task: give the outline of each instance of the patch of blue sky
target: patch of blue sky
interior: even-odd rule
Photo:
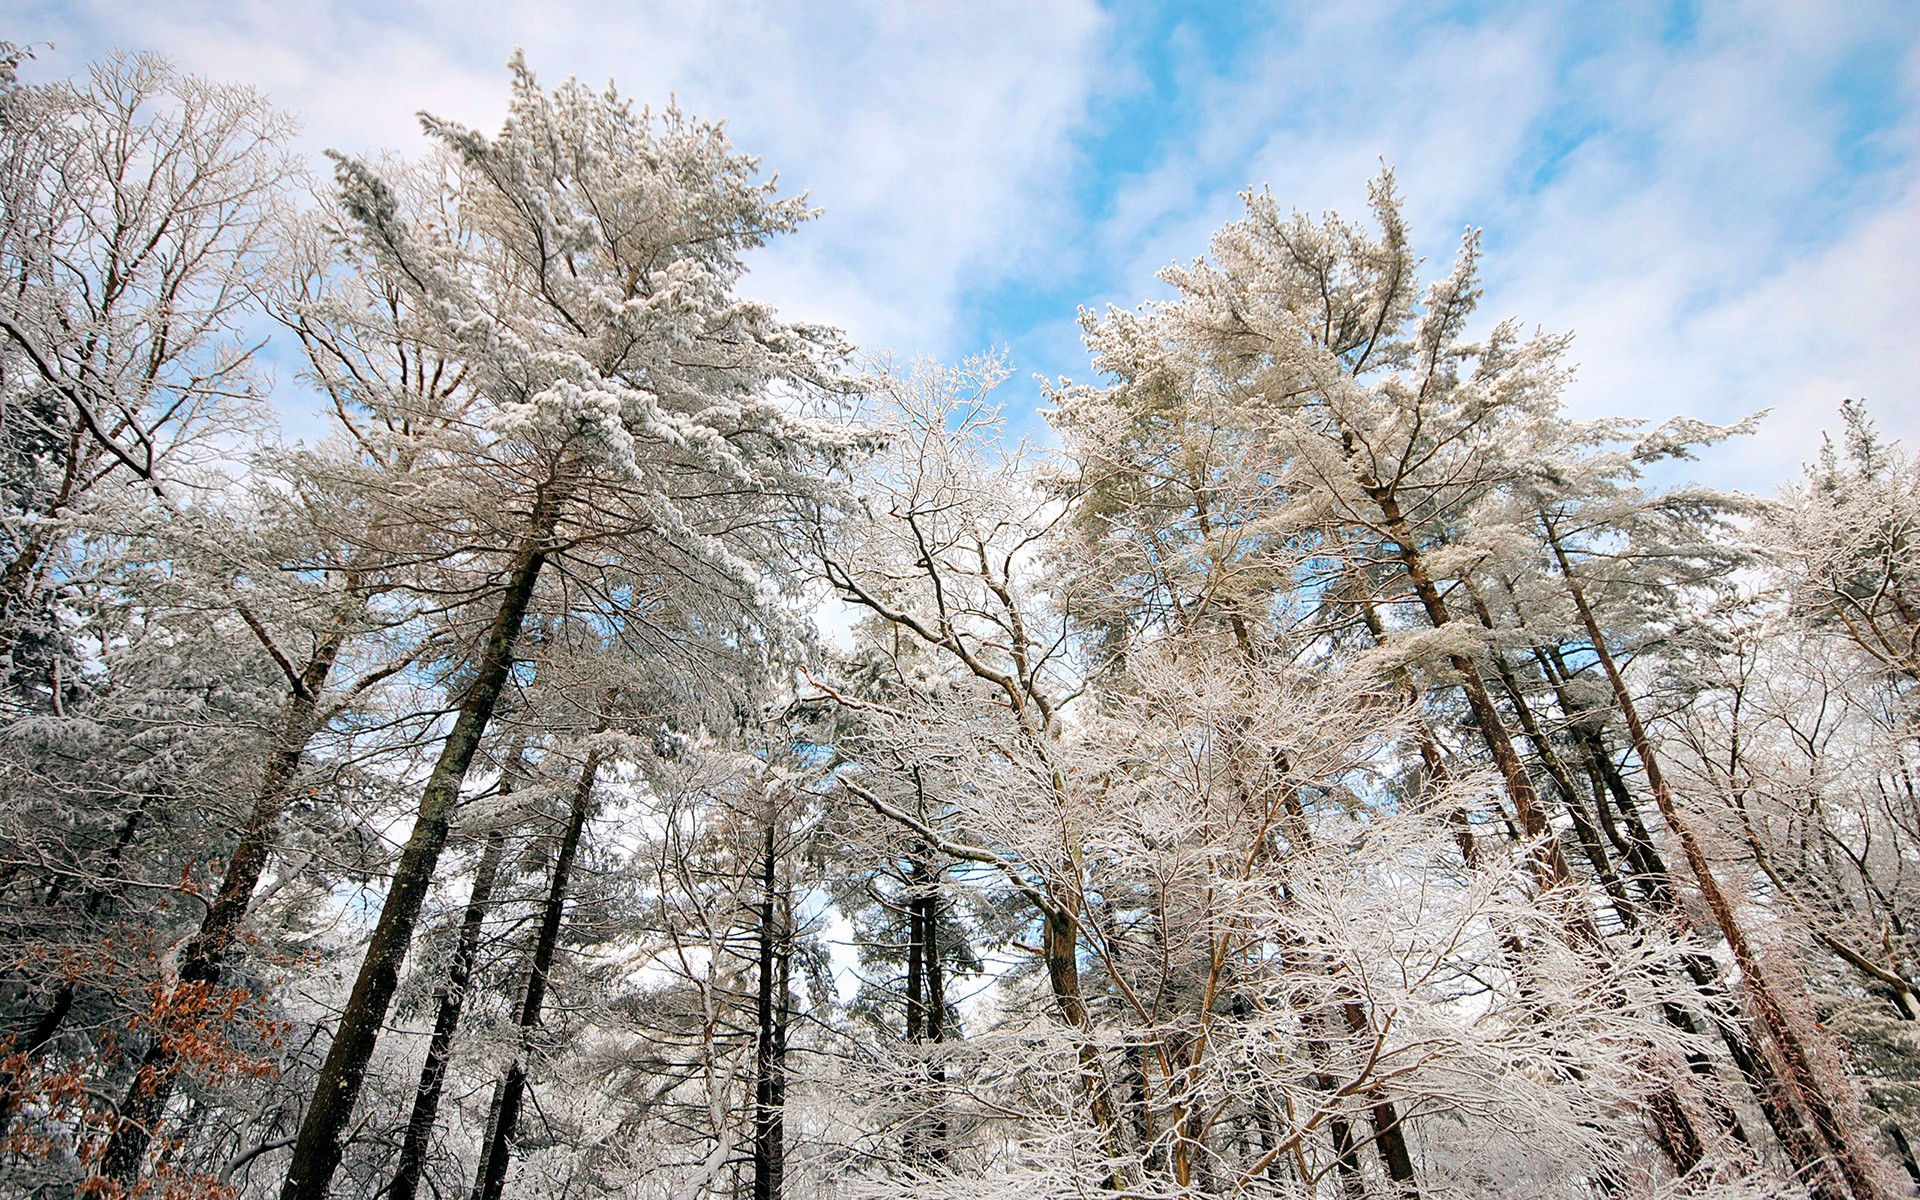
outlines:
[[[521,44],[543,77],[615,78],[643,103],[677,93],[694,112],[730,118],[737,140],[826,208],[824,219],[755,259],[754,290],[794,315],[841,324],[860,345],[948,359],[1004,347],[1015,373],[999,394],[1015,433],[1045,433],[1034,376],[1091,378],[1075,310],[1165,297],[1154,270],[1205,253],[1208,234],[1238,213],[1237,192],[1269,183],[1279,204],[1360,215],[1366,180],[1383,159],[1399,168],[1417,248],[1442,272],[1467,224],[1485,229],[1486,316],[1578,332],[1580,374],[1568,396],[1580,416],[1686,411],[1717,420],[1772,406],[1768,435],[1733,450],[1739,483],[1764,488],[1793,469],[1842,396],[1869,396],[1892,436],[1920,437],[1920,359],[1911,330],[1920,284],[1899,268],[1920,246],[1916,89],[1920,84],[1920,4],[1897,0],[1818,6],[1796,0],[1422,3],[1409,0],[1179,4],[1158,0],[1051,0],[1045,5],[902,6],[867,0],[767,6],[586,0],[460,14],[437,0],[320,0],[302,12],[168,0],[134,6],[25,0],[12,35],[60,42],[29,74],[62,75],[112,45],[153,47],[213,76],[259,83],[307,122],[301,148],[420,147],[412,112],[423,107],[489,128],[498,119],[505,55]],[[273,352],[288,435],[312,437],[325,409],[286,385],[299,365]]]
[[[1146,242],[1165,230],[1188,235],[1195,214],[1233,213],[1232,194],[1271,182],[1282,205],[1298,200],[1273,173],[1288,139],[1324,139],[1343,121],[1389,163],[1472,116],[1473,97],[1440,90],[1431,103],[1464,109],[1428,127],[1406,97],[1380,98],[1421,84],[1394,77],[1437,45],[1499,52],[1502,27],[1537,23],[1532,62],[1463,60],[1440,73],[1509,72],[1519,136],[1435,219],[1414,228],[1432,270],[1442,269],[1463,224],[1482,226],[1489,283],[1525,278],[1535,268],[1518,258],[1537,236],[1536,217],[1558,205],[1604,212],[1609,191],[1628,199],[1681,186],[1675,197],[1708,209],[1683,217],[1740,231],[1739,261],[1675,282],[1683,312],[1733,302],[1759,281],[1827,248],[1909,186],[1914,156],[1912,87],[1907,77],[1920,10],[1834,17],[1798,62],[1779,56],[1779,29],[1754,33],[1738,15],[1683,2],[1638,6],[1459,4],[1393,11],[1355,24],[1373,40],[1343,56],[1328,54],[1319,14],[1307,6],[1179,5],[1125,1],[1107,5],[1104,84],[1091,98],[1070,157],[1072,207],[1047,255],[998,272],[960,296],[955,344],[1007,349],[1016,372],[1007,396],[1016,429],[1037,430],[1031,377],[1092,376],[1072,315],[1080,306],[1131,305],[1166,295],[1112,238]],[[1158,210],[1114,227],[1129,194],[1172,164],[1184,174]],[[1170,249],[1169,260],[1204,253],[1203,235]],[[1297,40],[1322,51],[1305,63],[1287,52]],[[1791,112],[1797,129],[1768,123],[1768,108]],[[1357,196],[1365,180],[1341,180],[1337,191]],[[1402,180],[1419,206],[1421,179]]]
[[[1920,31],[1920,17],[1915,18],[1906,38],[1866,38],[1830,74],[1815,94],[1830,106],[1834,121],[1832,136],[1837,178],[1855,186],[1844,189],[1847,195],[1859,190],[1858,185],[1870,181],[1877,196],[1893,180],[1898,169],[1913,164],[1918,148],[1911,123],[1915,99],[1903,74],[1907,57],[1911,52],[1911,35]]]
[[[1151,297],[1127,294],[1112,255],[1095,240],[1100,221],[1111,214],[1124,188],[1163,163],[1170,149],[1193,137],[1205,122],[1204,101],[1210,82],[1239,77],[1252,66],[1257,48],[1271,33],[1271,19],[1255,6],[1182,4],[1121,0],[1107,7],[1106,82],[1093,95],[1069,162],[1072,211],[1049,258],[999,273],[993,284],[965,291],[959,299],[961,340],[980,349],[1007,349],[1016,372],[1011,391],[1025,394],[1032,376],[1086,380],[1092,375],[1075,320],[1078,309],[1111,302],[1129,306]],[[1198,186],[1235,188],[1245,185],[1223,180],[1194,181]],[[1024,418],[1033,410],[1025,403],[1016,406]],[[1025,421],[1017,432],[1034,432]]]

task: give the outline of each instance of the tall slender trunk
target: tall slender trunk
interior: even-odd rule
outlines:
[[[1388,1176],[1403,1200],[1419,1200],[1421,1194],[1416,1183],[1413,1165],[1396,1107],[1377,1085],[1367,1090],[1376,1147]],[[1372,1025],[1363,1006],[1355,1000],[1347,1000],[1341,1008],[1350,1032],[1372,1034]]]
[[[927,861],[926,847],[917,847],[910,863],[908,911],[909,949],[906,1036],[909,1043],[937,1045],[944,1040],[944,978],[938,931],[941,905],[937,890],[939,870]],[[907,1139],[908,1158],[941,1165],[948,1157],[944,1115],[945,1068],[937,1061],[924,1069],[928,1087],[927,1108],[934,1114],[923,1131],[917,1122],[909,1127]]]
[[[590,751],[572,794],[568,820],[557,850],[526,985],[517,1019],[519,1046],[506,1075],[496,1090],[472,1196],[474,1200],[500,1200],[510,1163],[520,1112],[524,1102],[533,1033],[541,1021],[544,1002],[560,936],[571,874],[591,807],[593,787],[604,757],[598,749]]]
[[[1681,847],[1699,889],[1741,971],[1743,992],[1782,1065],[1795,1102],[1804,1109],[1830,1158],[1794,1163],[1813,1182],[1836,1175],[1844,1191],[1815,1182],[1816,1192],[1827,1191],[1861,1200],[1879,1200],[1882,1196],[1870,1159],[1849,1133],[1836,1104],[1814,1066],[1802,1036],[1773,987],[1768,968],[1748,939],[1719,883],[1696,831],[1681,813],[1629,690],[1570,562],[1565,546],[1544,512],[1540,523],[1592,648],[1604,672],[1661,816]]]
[[[1598,727],[1591,722],[1592,712],[1575,702],[1569,691],[1572,676],[1558,650],[1535,646],[1534,655],[1566,718],[1572,723],[1576,744],[1585,762],[1609,838],[1635,868],[1632,879],[1651,910],[1684,927],[1687,919],[1668,867],[1655,846]],[[1736,1009],[1713,960],[1704,954],[1690,953],[1682,957],[1683,969],[1703,999],[1708,1018],[1789,1158],[1796,1162],[1818,1157],[1819,1151],[1778,1081],[1771,1063],[1757,1054],[1745,1019]],[[1605,816],[1610,802],[1626,823],[1624,835]]]
[[[486,917],[504,849],[505,837],[497,830],[488,835],[478,866],[445,983],[438,991],[435,1023],[419,1080],[396,1171],[388,1192],[389,1200],[414,1200],[426,1161],[453,1042],[472,981],[482,929]],[[510,791],[510,776],[503,774],[500,791],[504,795]]]
[[[1365,1200],[1367,1191],[1360,1167],[1357,1144],[1349,1121],[1342,1114],[1328,1117],[1328,1127],[1333,1150],[1333,1162],[1341,1183],[1341,1194],[1351,1200]],[[1316,1076],[1315,1086],[1329,1092],[1338,1086],[1331,1076]]]
[[[1403,1200],[1418,1200],[1420,1194],[1402,1124],[1396,1106],[1377,1083],[1370,1084],[1366,1090],[1374,1132],[1375,1148],[1387,1173]],[[1414,731],[1425,777],[1422,782],[1423,802],[1447,783],[1448,771],[1438,743],[1418,706],[1419,694],[1409,669],[1396,665],[1392,674],[1406,701],[1415,708]],[[1465,863],[1470,869],[1478,865],[1478,851],[1467,812],[1457,804],[1448,814]],[[1385,644],[1385,626],[1362,578],[1357,578],[1357,601],[1365,627],[1376,645]],[[1355,999],[1343,999],[1341,1013],[1350,1033],[1372,1037],[1373,1027],[1367,1009]],[[1293,836],[1305,842],[1311,840],[1296,791],[1288,796],[1288,811],[1296,830]]]
[[[345,628],[336,628],[302,669],[239,839],[225,866],[220,886],[196,933],[180,949],[177,980],[156,1003],[157,1013],[141,1063],[118,1110],[118,1119],[99,1167],[100,1175],[130,1187],[137,1180],[145,1153],[164,1115],[177,1078],[178,1031],[168,1015],[183,1012],[189,1033],[196,1019],[191,1010],[219,986],[225,961],[243,923],[270,854],[273,834],[288,803],[301,761],[315,733],[319,701],[346,639]]]
[[[352,1114],[378,1034],[398,984],[399,970],[449,832],[449,823],[467,773],[511,671],[514,648],[559,516],[560,498],[543,488],[536,500],[531,527],[506,575],[497,609],[476,662],[475,675],[462,698],[455,722],[425,787],[415,824],[395,869],[393,880],[301,1125],[282,1192],[282,1200],[325,1200],[342,1153],[341,1136]]]
[[[1544,898],[1566,897],[1556,905],[1557,915],[1576,942],[1596,952],[1604,952],[1598,929],[1578,890],[1568,887],[1573,877],[1563,850],[1539,802],[1530,774],[1477,665],[1466,654],[1451,654],[1447,660],[1457,676],[1483,740],[1500,773],[1524,833],[1535,842],[1528,855],[1529,866]],[[1379,509],[1416,596],[1430,624],[1437,630],[1454,620],[1391,487],[1372,483],[1365,488]],[[1685,1176],[1700,1160],[1704,1147],[1669,1083],[1665,1083],[1648,1100],[1657,1143],[1678,1173]],[[1570,780],[1562,783],[1572,801]]]
[[[1408,667],[1396,663],[1392,672],[1395,682],[1412,711],[1412,718],[1417,748],[1425,775],[1420,791],[1423,802],[1441,791],[1450,778],[1439,743],[1420,706],[1420,694]],[[1479,865],[1479,853],[1470,815],[1457,801],[1448,811],[1447,817],[1466,866],[1473,869]],[[1367,593],[1365,579],[1358,579],[1357,602],[1366,628],[1376,646],[1384,646],[1386,638],[1385,628],[1372,597]]]
[[[1624,927],[1632,930],[1642,925],[1642,913],[1608,857],[1602,835],[1573,778],[1528,701],[1513,666],[1502,651],[1493,648],[1489,656],[1509,706],[1556,789],[1575,828],[1576,838],[1613,910]],[[1705,1148],[1672,1084],[1668,1084],[1650,1098],[1650,1114],[1657,1139],[1676,1169],[1684,1175],[1704,1158]],[[1737,1114],[1710,1092],[1714,1072],[1711,1060],[1698,1050],[1689,1050],[1684,1057],[1691,1075],[1710,1090],[1699,1098],[1719,1127],[1743,1144],[1748,1140]],[[1655,1005],[1663,1020],[1687,1034],[1699,1033],[1685,1009],[1667,999]],[[1464,584],[1480,622],[1490,633],[1497,630],[1491,611],[1477,588],[1469,581]]]
[[[780,1200],[784,1179],[785,1124],[784,1113],[787,1009],[791,948],[785,924],[785,901],[778,889],[777,822],[770,817],[764,832],[761,871],[762,894],[758,954],[753,1171],[752,1200]]]
[[[1677,911],[1679,899],[1673,889],[1670,870],[1654,844],[1639,809],[1606,744],[1605,737],[1591,710],[1578,704],[1571,693],[1572,674],[1558,648],[1534,646],[1534,659],[1554,692],[1558,706],[1571,724],[1576,744],[1581,752],[1591,779],[1597,782],[1596,806],[1610,841],[1634,870],[1633,880],[1649,902],[1662,911]],[[1624,834],[1609,816],[1608,798],[1625,826]]]
[[[1505,720],[1494,703],[1478,667],[1466,654],[1451,654],[1446,659],[1458,678],[1482,739],[1495,762],[1524,833],[1536,843],[1528,858],[1533,875],[1544,893],[1571,881],[1571,873],[1557,837],[1552,832],[1524,763],[1514,745]],[[1454,619],[1414,540],[1414,536],[1391,489],[1375,485],[1367,488],[1383,516],[1387,532],[1394,538],[1398,556],[1429,623],[1436,629],[1449,625]],[[1575,931],[1590,926],[1590,919],[1583,913],[1569,913]]]
[[[1608,855],[1600,831],[1582,799],[1571,774],[1536,717],[1511,664],[1504,653],[1496,648],[1489,650],[1488,659],[1503,694],[1531,748],[1560,795],[1563,809],[1572,822],[1577,843],[1610,900],[1629,924],[1634,918],[1626,911],[1632,903]],[[1470,580],[1462,584],[1481,626],[1492,634],[1498,629],[1487,603]]]
[[[0,1069],[0,1134],[4,1134],[21,1103],[21,1076],[27,1072],[60,1030],[77,996],[77,984],[68,978],[60,983],[45,1007],[27,1030],[17,1052],[27,1065],[17,1070]]]
[[[146,819],[151,796],[143,795],[124,816],[96,880],[84,891],[79,908],[87,919],[95,918],[116,892],[112,876]],[[78,984],[74,978],[62,978],[46,1005],[28,1027],[19,1052],[29,1068],[58,1034],[78,997]],[[0,1070],[0,1132],[4,1132],[20,1102],[18,1091],[20,1072]],[[67,879],[65,873],[56,873],[47,887],[41,903],[51,909],[65,894]]]
[[[1419,1200],[1420,1195],[1398,1110],[1378,1080],[1368,1080],[1363,1090],[1375,1134],[1373,1146],[1402,1200]],[[1347,1191],[1365,1195],[1351,1124],[1341,1113],[1328,1117],[1335,1162]],[[1375,1032],[1369,1012],[1357,993],[1343,981],[1337,988],[1338,1016],[1352,1034],[1371,1039]],[[1303,850],[1314,843],[1298,788],[1289,787],[1283,793],[1282,802],[1289,839]],[[1297,953],[1288,951],[1284,970],[1307,977],[1329,974],[1329,964],[1299,961]],[[1430,746],[1432,757],[1422,762],[1433,782],[1445,778],[1437,746]],[[1360,600],[1369,630],[1378,642],[1383,632],[1369,600]],[[1331,1037],[1307,1043],[1315,1057],[1326,1058]],[[1318,1071],[1315,1086],[1332,1094],[1337,1088],[1333,1077]],[[1275,770],[1283,780],[1291,769],[1284,755],[1276,757]],[[1396,680],[1409,696],[1413,695],[1411,678],[1403,669]],[[1475,854],[1469,833],[1465,851],[1470,866]],[[1335,1014],[1326,1013],[1323,1019],[1332,1026]]]

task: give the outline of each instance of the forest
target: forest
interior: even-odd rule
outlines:
[[[0,1195],[98,1200],[562,1200],[1757,1198],[1888,1200],[1920,1190],[1920,483],[1920,466],[1847,396],[1800,474],[1764,497],[1699,485],[1728,439],[1770,436],[1766,422],[1582,420],[1567,407],[1571,336],[1483,314],[1479,235],[1438,266],[1415,254],[1391,170],[1358,216],[1304,216],[1262,189],[1137,308],[1082,309],[1086,380],[1047,386],[1041,437],[1011,432],[1005,356],[897,362],[755,300],[749,257],[815,215],[708,121],[571,81],[546,87],[516,57],[497,133],[423,115],[429,154],[306,161],[263,96],[134,53],[26,83],[30,46],[0,47]],[[325,416],[324,435],[291,436],[282,416],[302,404]]]

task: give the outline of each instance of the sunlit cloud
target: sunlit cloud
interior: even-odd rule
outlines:
[[[1890,433],[1920,437],[1920,282],[1920,196],[1915,172],[1920,15],[1907,4],[1481,5],[1442,14],[1420,4],[1159,7],[1145,4],[811,4],[285,5],[172,1],[137,7],[103,3],[29,7],[10,35],[60,44],[35,69],[65,72],[112,46],[159,50],[198,72],[255,84],[304,119],[304,148],[418,150],[417,109],[488,127],[505,108],[505,58],[520,45],[543,78],[613,79],[639,101],[727,119],[736,141],[824,210],[817,223],[757,257],[753,289],[795,317],[832,322],[872,349],[953,357],[1005,346],[1017,371],[1005,394],[1020,426],[1036,428],[1037,375],[1088,374],[1073,318],[1080,305],[1133,304],[1164,294],[1153,273],[1198,254],[1252,186],[1309,211],[1360,208],[1366,181],[1384,162],[1396,167],[1422,251],[1443,261],[1468,225],[1486,230],[1486,316],[1576,331],[1580,372],[1569,399],[1583,415],[1689,413],[1722,420],[1771,407],[1768,430],[1711,465],[1720,480],[1765,489],[1807,457],[1841,397],[1865,395]]]

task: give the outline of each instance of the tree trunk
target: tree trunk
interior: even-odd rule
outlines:
[[[762,865],[762,906],[759,935],[752,1200],[780,1200],[783,1185],[785,1140],[784,1109],[787,1008],[791,950],[784,923],[784,898],[778,893],[776,823],[770,816],[764,834]]]
[[[342,1153],[341,1136],[352,1113],[422,905],[449,832],[449,822],[466,775],[511,672],[513,653],[559,514],[559,498],[543,491],[534,506],[532,526],[501,587],[500,601],[450,733],[424,789],[417,819],[396,867],[391,886],[296,1139],[281,1200],[325,1200]]]
[[[1422,709],[1420,693],[1408,668],[1402,664],[1395,664],[1392,674],[1414,714],[1412,718],[1417,747],[1425,777],[1421,782],[1420,794],[1423,802],[1444,788],[1450,778],[1440,747]],[[1470,816],[1463,806],[1456,802],[1448,811],[1448,819],[1466,866],[1471,869],[1479,865],[1479,854]],[[1365,625],[1376,647],[1385,644],[1385,628],[1363,578],[1356,570],[1357,602]]]
[[[1365,1200],[1366,1192],[1365,1181],[1360,1169],[1357,1147],[1350,1123],[1344,1116],[1334,1115],[1327,1120],[1333,1151],[1333,1162],[1341,1183],[1341,1194],[1351,1200]],[[1315,1085],[1330,1091],[1337,1085],[1330,1077],[1320,1076]]]
[[[539,1025],[562,926],[571,873],[590,810],[594,783],[604,757],[598,749],[590,751],[572,795],[568,821],[558,848],[518,1019],[519,1047],[506,1075],[496,1090],[473,1193],[473,1200],[501,1200],[527,1084],[527,1067],[533,1031]]]
[[[429,1147],[452,1045],[471,985],[482,928],[486,916],[504,847],[504,836],[498,830],[489,834],[480,859],[445,984],[438,992],[436,1018],[394,1177],[388,1192],[389,1200],[415,1200]],[[509,776],[502,775],[501,795],[510,792]]]
[[[1448,662],[1458,676],[1470,710],[1513,803],[1523,832],[1537,843],[1529,855],[1529,863],[1543,894],[1570,882],[1571,873],[1559,843],[1539,805],[1535,789],[1500,712],[1495,705],[1477,666],[1465,654],[1448,655]],[[1374,486],[1367,489],[1384,516],[1387,531],[1395,539],[1397,554],[1431,626],[1438,629],[1454,620],[1416,545],[1397,501],[1390,489]],[[1584,913],[1568,914],[1576,930],[1591,923]]]
[[[1681,814],[1633,700],[1556,531],[1543,512],[1541,523],[1565,584],[1610,687],[1662,817],[1680,845],[1700,891],[1741,971],[1743,991],[1783,1066],[1793,1099],[1806,1111],[1816,1134],[1829,1151],[1830,1158],[1794,1162],[1820,1194],[1849,1195],[1858,1200],[1879,1200],[1882,1196],[1869,1157],[1855,1142],[1813,1064],[1800,1033],[1775,992],[1766,967],[1748,939],[1714,873],[1705,850],[1690,822]]]
[[[1396,1107],[1379,1086],[1375,1084],[1369,1086],[1365,1094],[1369,1100],[1376,1147],[1384,1168],[1403,1200],[1419,1200],[1420,1194],[1415,1178],[1413,1164]],[[1364,1007],[1355,1000],[1346,1000],[1341,1007],[1350,1032],[1372,1035],[1372,1026]]]
[[[939,872],[927,860],[925,846],[919,846],[911,857],[907,879],[909,890],[907,909],[909,935],[906,1010],[906,1040],[911,1044],[938,1044],[944,1040],[944,982],[938,931],[941,904],[937,890]],[[934,1114],[923,1131],[918,1120],[909,1124],[905,1136],[906,1158],[921,1164],[941,1164],[947,1160],[946,1125],[941,1113],[944,1103],[945,1071],[941,1064],[923,1067],[928,1086],[926,1109]]]
[[[270,854],[273,833],[288,803],[301,761],[315,732],[319,701],[346,638],[342,628],[331,634],[303,669],[238,842],[228,858],[219,888],[198,929],[180,950],[177,981],[156,1004],[156,1017],[141,1063],[118,1110],[116,1125],[100,1164],[100,1174],[129,1188],[136,1182],[145,1154],[170,1099],[178,1073],[176,1036],[168,1014],[182,1010],[189,1028],[196,1019],[191,1010],[219,986],[224,962],[236,938]]]
[[[117,867],[145,820],[150,797],[142,796],[123,819],[112,846],[107,853],[99,881],[89,886],[82,898],[79,911],[89,919],[97,915],[116,890],[111,883],[111,869]],[[47,1005],[29,1028],[20,1052],[23,1070],[29,1069],[62,1028],[78,993],[77,981],[67,977],[59,983]],[[0,1133],[4,1132],[20,1102],[18,1089],[21,1071],[0,1070]],[[65,892],[65,876],[56,874],[48,888],[43,903],[51,908]]]
[[[1623,777],[1614,763],[1591,711],[1575,704],[1568,689],[1572,676],[1558,651],[1535,646],[1534,655],[1574,733],[1595,790],[1596,802],[1610,839],[1636,869],[1632,879],[1652,910],[1684,926],[1687,919],[1668,867],[1653,844]],[[1797,1113],[1792,1108],[1770,1062],[1757,1054],[1747,1024],[1732,1002],[1714,962],[1703,954],[1686,954],[1681,961],[1684,971],[1702,997],[1711,1023],[1791,1161],[1800,1162],[1819,1156],[1819,1151]],[[1622,836],[1605,817],[1609,799],[1627,823],[1626,833]]]
[[[1596,951],[1603,948],[1598,930],[1578,891],[1565,887],[1572,882],[1572,873],[1559,842],[1540,805],[1531,778],[1477,665],[1465,654],[1451,654],[1447,661],[1456,673],[1483,740],[1502,777],[1525,835],[1535,840],[1527,859],[1543,898],[1564,889],[1569,903],[1559,905],[1558,917],[1577,942]],[[1430,624],[1437,630],[1454,620],[1416,544],[1392,488],[1375,484],[1367,487],[1397,548],[1397,553]],[[1679,1174],[1686,1175],[1701,1158],[1702,1144],[1670,1083],[1659,1088],[1649,1101],[1658,1144]],[[1574,804],[1570,781],[1562,771],[1554,777]]]

